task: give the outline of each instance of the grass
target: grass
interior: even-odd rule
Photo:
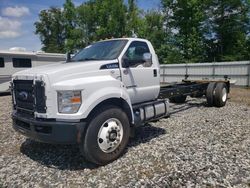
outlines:
[[[229,95],[230,101],[238,103],[243,104],[250,106],[250,88],[240,88],[234,87],[236,88],[231,88],[230,94]]]

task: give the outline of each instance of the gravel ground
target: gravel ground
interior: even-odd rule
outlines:
[[[244,88],[236,87],[232,87],[230,92],[230,96],[229,96],[231,101],[238,103],[243,104],[250,106],[250,88]]]
[[[1,142],[0,149],[0,187],[90,187],[196,187],[250,187],[250,107],[230,102],[223,108],[210,108],[206,107],[204,99],[188,99],[188,103],[184,105],[173,105],[171,117],[149,124],[137,130],[137,136],[131,140],[128,148],[126,152],[122,157],[110,164],[100,167],[85,162],[81,157],[77,146],[68,146],[44,144],[35,142],[28,139],[13,131],[11,127],[12,122],[10,117],[11,109],[10,96],[0,97],[0,138]]]

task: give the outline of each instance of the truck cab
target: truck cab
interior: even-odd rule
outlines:
[[[32,139],[43,142],[52,143],[78,143],[82,154],[90,161],[99,164],[105,164],[117,158],[125,148],[131,134],[131,130],[137,125],[157,117],[165,116],[167,114],[168,104],[166,100],[158,100],[160,89],[160,83],[159,64],[157,56],[152,45],[148,40],[135,38],[121,38],[97,42],[88,46],[81,50],[71,59],[67,61],[45,66],[38,67],[19,72],[13,75],[12,80],[13,112],[12,116],[14,129]]]

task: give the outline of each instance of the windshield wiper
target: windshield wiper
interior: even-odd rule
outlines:
[[[82,58],[84,59],[80,59],[76,61],[88,61],[95,60],[99,60],[101,59],[91,58]]]

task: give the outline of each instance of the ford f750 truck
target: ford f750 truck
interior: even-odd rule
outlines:
[[[24,135],[39,142],[68,144],[75,143],[79,144],[80,150],[84,157],[91,162],[101,165],[106,164],[118,158],[123,152],[135,128],[147,122],[153,121],[168,116],[169,112],[169,101],[176,103],[180,103],[185,102],[187,96],[198,97],[205,95],[209,106],[221,107],[225,105],[231,84],[227,80],[219,81],[194,81],[185,79],[180,83],[170,85],[160,86],[160,75],[158,58],[151,43],[147,40],[135,38],[121,38],[97,42],[81,50],[72,58],[56,64],[38,67],[19,72],[13,75],[11,85],[13,104],[13,111],[12,116],[14,129]]]

